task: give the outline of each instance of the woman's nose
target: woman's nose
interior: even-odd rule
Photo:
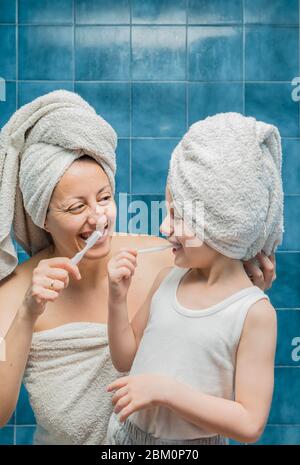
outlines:
[[[88,220],[89,224],[94,226],[95,225],[98,227],[104,226],[107,220],[106,215],[106,209],[98,205],[89,213]]]

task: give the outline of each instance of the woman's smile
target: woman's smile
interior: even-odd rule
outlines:
[[[92,248],[92,249],[97,247],[98,246],[103,244],[106,240],[108,236],[109,226],[108,222],[104,228],[103,233],[103,234],[97,241]],[[88,231],[90,232],[82,233],[78,236],[80,241],[80,246],[82,243],[82,247],[83,249],[86,244],[87,239],[89,238],[94,231]]]

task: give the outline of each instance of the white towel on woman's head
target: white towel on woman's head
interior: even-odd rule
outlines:
[[[116,170],[115,152],[117,141],[117,135],[111,126],[97,114],[91,106],[76,93],[63,90],[58,90],[42,96],[17,110],[3,128],[0,135],[0,280],[7,276],[14,270],[18,261],[11,237],[12,228],[16,240],[28,254],[33,255],[51,243],[49,234],[43,229],[47,211],[51,196],[56,184],[73,161],[85,154],[90,156],[101,165],[109,179],[113,192],[115,188],[114,178]]]
[[[197,236],[213,248],[228,257],[247,260],[255,256],[258,252],[263,251],[268,255],[275,252],[278,245],[282,242],[283,228],[283,194],[281,174],[282,155],[280,134],[275,126],[258,121],[254,118],[231,112],[218,114],[193,124],[173,152],[168,173],[168,183],[173,199],[175,209]],[[195,218],[196,201],[204,207],[203,214]]]

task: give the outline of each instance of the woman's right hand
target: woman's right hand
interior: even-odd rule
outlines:
[[[38,317],[43,313],[46,303],[55,301],[63,290],[69,285],[69,273],[76,279],[81,279],[81,277],[78,266],[73,264],[69,258],[65,257],[56,257],[49,259],[44,259],[39,262],[37,267],[33,270],[31,283],[24,297],[23,306],[31,317]],[[51,288],[51,283],[53,284]]]

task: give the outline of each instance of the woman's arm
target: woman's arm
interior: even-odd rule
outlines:
[[[35,321],[34,317],[30,317],[22,305],[17,312],[12,324],[9,329],[5,339],[5,360],[0,362],[0,377],[1,381],[0,386],[0,428],[4,426],[9,420],[16,406],[19,394],[23,376],[29,354],[34,326]],[[0,334],[3,334],[0,327]],[[4,300],[1,299],[2,305]]]
[[[169,408],[186,420],[200,427],[226,436],[241,442],[256,442],[263,432],[269,413],[273,393],[274,375],[274,361],[276,346],[277,329],[276,314],[275,310],[269,302],[264,299],[255,304],[248,312],[238,350],[235,381],[235,401],[228,400],[201,393],[189,385],[175,381],[170,381],[170,389],[161,391],[164,397],[159,400],[160,404]]]
[[[0,284],[0,336],[4,338],[5,348],[5,360],[0,362],[0,428],[5,425],[14,411],[18,398],[22,380],[30,349],[35,324],[40,315],[44,312],[46,303],[57,299],[60,293],[69,283],[69,273],[75,278],[79,278],[79,269],[74,265],[65,256],[47,260],[41,260],[33,271],[26,263],[21,265],[23,272],[19,271]],[[48,284],[55,278],[55,287],[51,291]]]

